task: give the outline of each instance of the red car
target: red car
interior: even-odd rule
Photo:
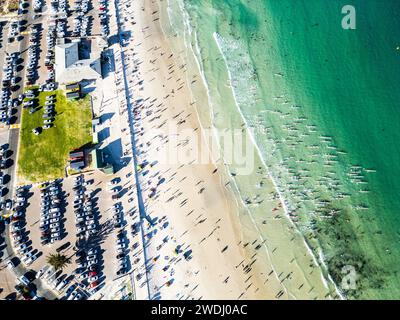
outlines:
[[[99,284],[97,282],[93,282],[91,283],[90,283],[88,287],[90,288],[94,288]]]
[[[89,277],[95,276],[98,274],[94,271],[90,271],[92,272],[89,272]]]

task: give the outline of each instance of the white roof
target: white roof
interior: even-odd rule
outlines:
[[[74,63],[79,60],[78,45],[78,43],[74,42],[73,42],[66,44],[56,45],[55,50],[56,68],[60,68],[63,69],[67,68]]]
[[[62,84],[73,82],[78,82],[84,80],[89,80],[101,78],[101,67],[99,58],[94,58],[79,60],[79,48],[77,42],[70,42],[72,43],[56,45],[55,50],[55,67],[56,81]]]

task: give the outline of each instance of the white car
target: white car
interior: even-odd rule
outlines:
[[[74,300],[77,294],[78,294],[77,291],[72,291],[68,298],[66,299],[69,300]]]
[[[98,263],[98,260],[97,259],[93,259],[93,260],[88,261],[88,266],[94,265]]]
[[[92,254],[94,255],[89,255],[86,257],[87,261],[95,260],[96,259],[96,255]]]
[[[11,210],[12,206],[12,202],[11,201],[7,201],[5,207],[6,210]]]
[[[34,262],[37,258],[37,256],[36,255],[32,255],[26,262],[27,265],[29,265]]]
[[[25,285],[27,285],[31,282],[24,276],[21,276],[19,279],[19,281]]]
[[[94,224],[92,224],[86,227],[88,228],[86,229],[91,230],[95,230],[96,229],[96,225]]]
[[[25,256],[22,258],[22,262],[26,264],[29,259],[30,261],[30,257]]]
[[[91,248],[90,250],[89,248],[88,255],[95,255],[97,253],[97,249],[95,248]]]
[[[48,268],[48,266],[46,266],[42,268],[37,272],[36,277],[37,279],[41,277],[45,272]]]
[[[95,223],[94,220],[89,220],[84,223],[88,226],[91,225],[93,225]]]
[[[98,276],[93,276],[89,277],[88,281],[91,282],[89,283],[96,282],[98,280]]]
[[[16,225],[12,225],[11,230],[14,231],[18,231],[22,229],[22,227]]]
[[[40,227],[42,227],[48,225],[49,225],[48,217],[46,217],[42,216],[40,219],[41,223],[40,221]]]
[[[59,292],[60,291],[67,285],[69,281],[68,281],[66,279],[62,280],[57,286],[56,288]]]
[[[121,242],[123,243],[120,243],[116,244],[116,248],[118,249],[122,249],[125,248],[125,243]]]
[[[15,236],[13,237],[13,241],[16,242],[22,240],[22,236],[18,235],[20,236]]]
[[[10,260],[7,262],[7,268],[12,269],[16,268],[15,267],[14,263]]]
[[[56,272],[53,267],[50,267],[49,269],[45,271],[44,278],[47,279],[51,278]]]
[[[39,132],[38,128],[34,128],[36,129],[32,129],[32,131],[35,135],[39,135],[40,134],[40,130]]]

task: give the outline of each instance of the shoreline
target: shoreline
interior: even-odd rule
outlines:
[[[186,288],[195,287],[186,294],[187,298],[192,297],[195,289],[197,298],[232,299],[238,298],[242,292],[244,297],[253,298],[264,291],[263,287],[255,290],[259,294],[245,293],[245,276],[240,269],[235,270],[235,265],[239,266],[247,260],[243,255],[242,250],[236,243],[240,242],[238,235],[237,225],[231,215],[227,213],[232,211],[230,202],[227,198],[219,176],[213,173],[215,166],[211,164],[174,167],[175,166],[158,164],[153,167],[167,178],[168,172],[174,171],[167,184],[157,185],[156,196],[147,195],[151,184],[150,178],[154,172],[148,167],[150,172],[140,178],[143,185],[144,202],[147,208],[147,213],[152,219],[167,220],[166,227],[145,226],[146,237],[152,239],[146,244],[150,253],[152,295],[173,299],[180,298]],[[138,62],[137,67],[138,82],[133,90],[138,101],[142,96],[145,101],[161,100],[161,106],[166,107],[160,114],[161,130],[168,119],[172,120],[175,112],[188,112],[186,106],[190,106],[191,98],[183,93],[175,93],[169,98],[175,102],[168,102],[164,95],[176,84],[172,81],[159,81],[167,77],[167,57],[169,49],[164,43],[156,23],[152,21],[151,14],[141,14],[135,20],[138,32],[131,48],[134,59]],[[142,104],[135,107],[137,138],[140,162],[157,160],[156,153],[151,148],[163,148],[162,143],[157,143],[151,135],[155,120],[148,119],[150,114],[157,113],[153,104],[146,106]],[[165,205],[169,199],[162,199],[173,187],[186,192],[187,202],[191,202],[190,209],[201,214],[193,220],[180,203]],[[186,191],[189,182],[171,183],[175,176],[186,174],[181,181],[192,176],[204,183],[206,191]],[[193,256],[188,259],[182,259],[179,254],[172,258],[167,256],[174,250],[174,246],[182,247],[184,243],[186,248],[193,248]],[[134,5],[137,11],[157,11],[154,5],[142,2],[144,10],[137,1]],[[166,54],[161,58],[157,58],[151,61],[149,51],[155,51],[154,47]],[[167,258],[173,270],[169,273],[158,262],[163,258]],[[155,248],[154,247],[168,228],[168,236],[172,241],[167,240]],[[190,122],[189,128],[196,126],[196,119],[188,115],[185,119],[186,123]],[[185,276],[181,278],[179,274],[199,279],[202,281],[193,280],[185,284]],[[175,79],[179,79],[183,72],[174,67]],[[156,29],[155,34],[149,36],[142,30]],[[153,77],[153,69],[157,69],[158,77]],[[227,249],[217,242],[229,244]],[[174,107],[177,102],[185,106],[183,107]],[[207,241],[210,237],[215,237],[219,240]],[[225,262],[215,266],[215,260]],[[226,282],[218,280],[227,275]],[[164,213],[170,211],[175,212],[165,216]],[[221,220],[225,221],[225,225],[219,225]],[[147,108],[146,115],[140,112]],[[184,211],[188,218],[182,217]],[[144,50],[136,47],[143,47],[147,45]],[[174,64],[175,58],[169,62]],[[209,223],[206,219],[215,221]],[[167,280],[172,276],[173,281]],[[205,238],[211,229],[211,233]],[[211,188],[212,192],[206,190]]]
[[[257,229],[257,224],[252,216],[251,212],[244,203],[242,198],[240,197],[240,193],[239,188],[234,178],[230,177],[228,172],[224,175],[229,178],[229,181],[234,182],[236,190],[229,191],[234,195],[236,203],[238,200],[241,203],[237,203],[239,209],[246,210],[251,218],[254,228],[256,228],[259,235],[262,240],[264,240],[261,232]],[[306,248],[308,252],[312,257],[315,265],[318,265],[316,258],[310,248],[309,248],[305,239],[302,235],[297,228],[294,232],[298,232],[300,236],[301,235],[303,243]],[[272,178],[271,174],[268,171],[268,175],[271,180],[274,187],[278,192],[282,204],[284,207],[284,200]],[[267,168],[265,163],[261,156],[257,146],[255,143],[254,138],[251,136],[253,144],[258,151],[258,155],[265,167]],[[324,283],[327,289],[329,285],[326,283],[330,280],[325,279],[321,272],[321,279]],[[200,71],[200,76],[203,81],[206,81],[204,74]],[[199,60],[195,57],[196,64],[200,68]],[[210,115],[212,116],[213,112],[213,108],[210,108]],[[207,87],[207,82],[203,83],[204,87]],[[189,86],[189,90],[193,93],[191,86]],[[192,49],[185,45],[188,50],[192,50]],[[293,226],[293,221],[288,222]],[[207,96],[209,100],[210,98],[209,92]],[[213,125],[213,130],[217,129]],[[190,81],[190,79],[187,79],[188,84]],[[269,256],[267,248],[266,250],[268,256]],[[169,11],[167,14],[169,18]],[[237,105],[236,103],[236,107],[239,108]],[[242,119],[244,119],[243,116],[242,114]],[[287,215],[287,209],[286,212],[286,217]],[[196,33],[194,35],[196,38]],[[239,194],[239,199],[237,198]],[[248,129],[248,125],[246,128]]]

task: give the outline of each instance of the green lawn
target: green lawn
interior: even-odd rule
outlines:
[[[37,111],[33,114],[29,114],[29,109],[23,109],[22,116],[20,138],[20,145],[18,159],[18,174],[20,182],[24,183],[33,182],[37,182],[61,177],[65,175],[65,166],[67,165],[68,155],[71,150],[78,148],[92,141],[91,132],[91,121],[90,96],[74,101],[67,100],[62,90],[57,90],[52,92],[41,92],[39,95],[39,105],[43,107],[47,95],[56,93],[56,98],[55,109],[57,114],[52,128],[45,130],[38,136],[32,133],[32,129],[43,126],[43,108]]]

